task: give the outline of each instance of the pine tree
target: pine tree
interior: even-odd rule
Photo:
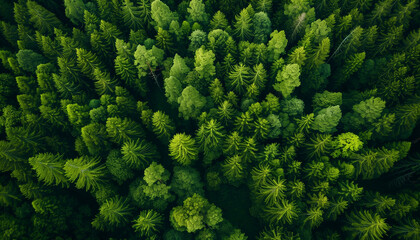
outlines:
[[[151,236],[158,232],[162,226],[163,224],[163,217],[161,213],[157,212],[154,210],[142,210],[144,211],[140,211],[139,217],[134,221],[133,227],[137,233],[138,230],[142,236]]]
[[[287,200],[282,200],[278,202],[277,202],[272,206],[266,208],[265,211],[265,218],[271,223],[279,223],[279,222],[283,224],[285,223],[292,224],[294,220],[298,217],[299,210],[294,201],[290,202]]]
[[[129,29],[131,29],[135,31],[140,29],[142,28],[144,23],[145,23],[144,20],[141,15],[142,13],[139,7],[134,5],[134,3],[129,0],[124,0],[123,4],[121,7],[122,18],[124,22],[125,27]]]
[[[224,31],[228,30],[229,26],[229,24],[226,18],[224,13],[219,10],[213,16],[213,17],[210,22],[210,26],[212,30],[219,29],[226,30]]]
[[[175,134],[170,142],[169,147],[169,151],[170,151],[169,155],[173,158],[179,163],[183,165],[190,165],[192,162],[197,160],[198,154],[198,150],[194,139],[190,136],[183,133],[177,133],[179,134]]]
[[[252,17],[251,17],[246,9],[243,9],[240,13],[240,14],[235,16],[236,21],[234,25],[235,28],[234,33],[241,41],[246,40],[250,38],[252,34],[252,27],[253,29],[252,22]]]
[[[76,188],[80,189],[85,188],[86,191],[99,189],[104,180],[105,174],[106,174],[105,169],[106,167],[100,163],[100,159],[96,157],[97,158],[86,157],[88,156],[84,156],[79,158],[69,160],[65,163],[64,168],[65,174],[68,179],[72,182],[76,184]]]
[[[106,122],[106,131],[108,132],[108,136],[115,142],[117,143],[121,143],[138,138],[140,138],[144,136],[143,127],[142,129],[141,125],[127,118],[121,119],[122,118],[117,118],[113,117],[115,118],[108,118]]]
[[[356,212],[352,212],[347,218],[349,225],[346,225],[343,229],[350,232],[352,237],[357,237],[361,239],[381,239],[386,234],[390,227],[385,221],[379,214],[375,213],[374,214],[369,211],[360,211]]]
[[[156,146],[144,140],[137,139],[136,141],[130,140],[124,143],[121,148],[122,160],[126,162],[130,167],[137,169],[142,169],[146,167],[149,163],[156,159],[159,155],[157,151]]]
[[[251,69],[243,64],[241,62],[239,65],[235,65],[229,75],[229,77],[228,86],[230,90],[234,90],[236,93],[241,94],[245,91],[246,88],[250,83],[252,77],[251,74]]]
[[[61,28],[61,23],[57,17],[52,13],[37,3],[33,1],[27,1],[27,7],[30,17],[29,21],[30,20],[39,31],[44,34],[50,33],[50,34],[54,32],[54,28]]]
[[[153,131],[159,138],[164,139],[169,139],[173,135],[175,128],[174,124],[168,115],[160,111],[158,111],[153,114],[152,121]]]
[[[32,157],[28,160],[32,167],[37,173],[38,178],[44,182],[48,185],[60,185],[64,187],[68,186],[68,180],[65,175],[63,168],[65,163],[61,155],[54,155],[50,153],[43,153],[35,155],[37,156]]]
[[[84,49],[78,48],[76,49],[77,57],[77,64],[81,70],[83,74],[84,74],[88,77],[89,77],[93,76],[94,70],[95,69],[103,70],[103,67],[97,56],[93,53]]]
[[[173,41],[172,37],[169,33],[168,31],[164,30],[161,28],[159,28],[157,32],[156,39],[156,46],[168,52],[172,52],[173,50]]]
[[[124,199],[120,197],[115,197],[108,199],[100,206],[99,211],[99,217],[102,218],[112,226],[120,226],[128,222],[131,215],[131,210],[132,210],[128,203],[127,199]]]
[[[325,63],[325,61],[328,56],[330,49],[330,40],[327,36],[327,38],[324,38],[319,45],[308,58],[308,65],[310,69],[314,69],[318,68],[321,64]]]
[[[289,54],[288,61],[289,64],[297,64],[301,67],[303,67],[305,65],[305,61],[308,59],[307,54],[303,46],[301,47],[295,48],[294,51]]]
[[[235,156],[229,157],[221,164],[222,171],[224,176],[228,179],[229,183],[236,185],[237,184],[243,180],[246,175],[242,158],[238,155],[233,155]]]
[[[392,226],[392,236],[396,236],[400,239],[411,239],[416,240],[420,239],[420,225],[417,220],[413,219],[408,219],[410,220],[406,220],[403,224],[395,226]]]

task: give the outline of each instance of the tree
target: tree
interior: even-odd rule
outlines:
[[[242,159],[239,155],[235,155],[227,158],[221,166],[223,174],[228,180],[230,183],[234,185],[240,183],[246,175],[244,171],[244,164]]]
[[[174,76],[170,76],[170,77],[165,79],[164,81],[165,95],[167,98],[168,103],[172,104],[177,103],[179,97],[181,96],[181,92],[183,91],[181,82],[175,77]]]
[[[187,11],[189,14],[189,16],[193,22],[197,22],[203,25],[207,25],[209,21],[209,17],[205,10],[205,4],[201,1],[203,0],[191,0],[189,4],[189,9],[188,7]]]
[[[326,108],[325,108],[319,111],[317,115],[316,115],[313,123],[311,127],[312,129],[317,130],[323,133],[332,133],[336,131],[336,128],[335,128],[338,124],[342,116],[341,111],[339,106],[334,106]]]
[[[342,103],[342,93],[340,92],[330,92],[326,90],[324,92],[320,93],[316,93],[313,98],[312,105],[313,107],[315,112],[324,108],[343,104]]]
[[[230,90],[234,90],[237,94],[242,94],[251,82],[251,69],[247,66],[241,63],[239,65],[235,65],[232,70],[229,74],[229,77],[228,86]]]
[[[173,134],[175,129],[175,125],[169,117],[169,116],[164,113],[160,111],[158,111],[153,114],[152,121],[153,131],[159,138],[164,139],[169,139]]]
[[[353,212],[347,217],[348,225],[342,228],[346,231],[349,231],[353,237],[358,237],[361,239],[382,239],[383,235],[386,234],[390,227],[380,215],[376,213],[372,213],[369,211],[359,211]]]
[[[286,188],[285,179],[276,178],[268,178],[265,182],[265,183],[261,185],[261,187],[258,192],[258,197],[262,199],[265,203],[268,206],[272,206],[276,203],[284,199],[285,195]]]
[[[351,157],[352,162],[355,166],[356,170],[356,175],[361,177],[363,179],[370,179],[378,177],[382,174],[388,172],[389,170],[399,158],[398,151],[393,149],[389,150],[383,147],[382,149],[364,151],[366,152],[359,154],[352,154]]]
[[[36,70],[38,65],[46,63],[46,59],[40,54],[33,51],[31,50],[26,49],[22,50],[19,50],[19,51],[16,55],[20,68],[21,68],[26,71],[30,72],[35,73]]]
[[[178,18],[175,13],[172,12],[166,4],[159,0],[151,2],[151,18],[156,22],[157,26],[165,30],[167,30],[168,29],[170,24],[173,20],[178,21]]]
[[[336,158],[340,156],[344,157],[348,157],[353,153],[358,151],[363,148],[363,143],[356,134],[349,132],[338,135],[334,145],[336,149],[332,154],[332,156]]]
[[[277,202],[273,205],[266,208],[265,211],[265,218],[271,223],[285,223],[292,224],[294,220],[298,217],[299,210],[295,203],[294,202],[290,202],[287,200],[282,200],[278,202]]]
[[[170,76],[173,77],[174,77],[179,80],[183,80],[187,75],[190,70],[190,69],[187,65],[184,58],[177,54],[176,53],[173,60],[173,64],[170,70]]]
[[[219,79],[216,78],[210,85],[209,88],[210,95],[212,98],[215,104],[219,104],[223,105],[222,101],[225,99],[225,95],[224,88],[222,84]]]
[[[138,45],[134,54],[135,61],[134,62],[138,69],[138,77],[141,78],[145,77],[149,72],[150,74],[150,70],[155,71],[157,67],[161,64],[162,64],[164,56],[164,51],[161,49],[154,46],[150,49],[145,49],[147,48],[143,45]]]
[[[271,32],[271,22],[269,17],[268,17],[267,13],[263,12],[259,12],[254,15],[253,19],[254,33],[254,42],[257,43],[266,43],[268,40],[269,35]]]
[[[211,119],[200,126],[199,130],[197,132],[197,141],[199,145],[201,150],[203,150],[205,154],[209,154],[214,151],[219,151],[221,147],[220,145],[224,142],[225,132],[223,127],[217,120]]]
[[[137,69],[134,64],[134,62],[130,59],[126,57],[121,56],[117,56],[115,60],[115,70],[117,75],[129,86],[139,92],[142,96],[146,94],[147,90],[147,86],[145,81],[143,79],[139,79],[138,76]]]
[[[170,142],[169,147],[169,151],[170,151],[169,155],[182,165],[190,165],[192,162],[197,160],[198,154],[198,150],[194,139],[184,133],[179,133],[174,135]]]
[[[213,16],[213,17],[210,22],[210,28],[213,30],[217,29],[221,29],[226,31],[230,27],[228,22],[226,18],[224,13],[219,10]]]
[[[100,160],[98,157],[94,158],[85,156],[74,159],[69,160],[65,163],[64,168],[65,174],[68,179],[72,182],[76,182],[76,188],[80,189],[85,188],[87,192],[92,189],[92,190],[96,190],[100,187],[104,180],[105,174],[106,174],[104,165],[100,164]]]
[[[134,173],[130,167],[129,164],[124,161],[121,161],[122,156],[119,150],[111,150],[108,155],[106,161],[106,166],[108,170],[117,180],[119,184],[120,184],[125,181],[134,177]]]
[[[173,45],[174,43],[172,37],[169,33],[168,31],[161,29],[163,28],[158,28],[158,31],[156,37],[156,46],[159,48],[165,50],[163,51],[172,52],[173,50]]]
[[[60,185],[64,187],[68,186],[68,180],[65,176],[64,169],[63,169],[65,162],[61,155],[56,155],[49,153],[42,153],[28,159],[29,163],[36,172],[39,179],[46,183],[48,185]]]
[[[179,115],[183,117],[187,120],[191,118],[197,118],[201,113],[202,108],[206,105],[206,98],[199,93],[193,86],[189,85],[183,90],[180,96],[177,100],[179,105],[179,109],[178,109],[180,113]]]
[[[140,211],[140,213],[138,217],[134,222],[133,227],[137,233],[139,231],[142,236],[151,236],[159,232],[163,225],[163,218],[162,214],[153,210],[142,210],[144,211]]]
[[[200,173],[196,170],[194,168],[188,167],[175,166],[173,172],[172,180],[170,185],[171,189],[178,197],[178,202],[180,203],[187,198],[192,196],[195,194],[204,195],[204,191],[203,186],[205,185],[201,182]]]
[[[99,60],[97,56],[93,53],[87,50],[80,48],[76,48],[77,60],[77,64],[80,69],[81,69],[82,73],[86,75],[88,77],[92,77],[95,69],[103,70],[104,69],[102,64]]]
[[[136,138],[140,138],[144,136],[144,132],[143,129],[140,124],[136,123],[130,119],[126,118],[123,119],[114,117],[112,118],[108,118],[106,122],[106,130],[108,134],[108,135],[113,141],[117,143],[121,143],[136,139]]]
[[[128,222],[129,219],[131,215],[131,210],[132,210],[128,203],[127,199],[124,199],[120,197],[112,197],[114,198],[108,199],[100,206],[99,211],[99,217],[103,219],[111,225],[114,226],[120,226]]]
[[[365,101],[361,101],[360,103],[353,106],[353,109],[357,114],[358,112],[359,116],[366,120],[368,122],[372,122],[379,117],[380,117],[382,112],[385,107],[385,102],[378,98],[376,98],[372,97]]]
[[[215,74],[215,65],[214,67],[215,56],[212,50],[207,51],[202,47],[195,52],[195,63],[194,61],[195,71],[199,74],[200,78],[205,80],[208,82]]]
[[[417,240],[420,238],[420,234],[419,230],[420,228],[420,224],[414,219],[409,219],[403,224],[395,226],[393,226],[391,230],[392,232],[392,236],[396,236],[401,239],[412,239]]]
[[[195,232],[202,229],[207,225],[209,227],[214,227],[223,220],[222,215],[221,209],[217,207],[213,204],[209,203],[208,200],[197,194],[195,194],[191,197],[185,199],[182,206],[178,206],[172,209],[170,213],[170,220],[174,228],[179,231]]]
[[[124,143],[121,148],[122,158],[129,166],[136,169],[143,168],[150,162],[156,159],[159,155],[157,151],[156,146],[144,140],[137,139],[136,141],[130,140]]]
[[[60,29],[61,27],[61,23],[57,17],[52,13],[37,3],[33,1],[27,1],[27,8],[29,12],[30,17],[29,21],[30,20],[33,24],[40,32],[44,34],[48,33],[52,33],[54,32],[54,28],[56,28]]]
[[[235,35],[242,41],[247,40],[251,37],[253,25],[252,27],[252,17],[247,10],[248,9],[243,9],[240,13],[240,14],[235,16],[236,23],[235,21],[234,25],[235,29],[234,30]]]
[[[139,6],[135,6],[134,3],[129,0],[124,0],[123,4],[121,7],[122,18],[124,22],[125,27],[135,30],[135,31],[141,29],[144,23],[145,24],[146,23],[142,17],[142,12]]]
[[[300,86],[301,83],[299,79],[300,73],[300,69],[298,64],[288,64],[283,67],[282,71],[279,71],[276,77],[276,82],[273,86],[274,89],[282,94],[284,98],[288,98],[296,87]]]
[[[284,52],[288,41],[286,38],[285,33],[284,31],[280,31],[274,30],[270,35],[270,39],[267,46],[267,52],[269,53],[268,57],[268,61],[271,63],[275,62],[276,60],[280,59],[280,55]]]
[[[204,32],[204,31],[197,29],[192,32],[189,38],[190,42],[190,44],[188,48],[189,51],[195,52],[203,46],[204,46],[207,41],[207,33]]]

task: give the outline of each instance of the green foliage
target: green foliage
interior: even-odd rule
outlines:
[[[195,193],[204,194],[203,185],[200,180],[200,175],[198,171],[193,168],[187,167],[183,167],[175,166],[172,180],[171,184],[171,188],[178,196],[180,202],[186,198],[191,196]]]
[[[105,166],[101,164],[99,158],[93,158],[84,156],[79,158],[68,160],[64,165],[64,169],[66,177],[72,182],[76,184],[76,188],[80,189],[85,188],[86,191],[99,189],[102,183],[103,183],[106,172],[105,171]]]
[[[125,200],[120,197],[115,197],[105,201],[100,207],[99,210],[99,217],[102,218],[111,225],[117,225],[115,226],[121,225],[127,223],[131,214],[131,209],[126,199]]]
[[[144,135],[143,129],[140,124],[139,124],[135,122],[130,119],[126,118],[122,119],[113,117],[115,118],[108,118],[106,122],[106,130],[108,134],[108,135],[113,141],[117,143],[121,143],[139,138],[143,137]]]
[[[199,93],[193,86],[190,85],[185,88],[184,89],[181,94],[178,98],[177,101],[179,105],[179,109],[178,109],[180,113],[179,115],[183,117],[187,120],[191,118],[197,118],[201,113],[202,108],[206,105],[206,98]]]
[[[270,39],[267,46],[267,51],[269,52],[268,61],[270,62],[274,62],[279,59],[281,54],[284,53],[288,41],[286,38],[285,33],[284,31],[280,31],[274,30],[270,35]]]
[[[197,160],[198,154],[198,150],[194,139],[190,136],[183,133],[179,133],[174,135],[170,142],[169,147],[169,151],[170,151],[169,155],[173,158],[179,163],[183,165],[190,165],[193,161]]]
[[[385,107],[385,102],[380,99],[381,98],[375,98],[373,97],[365,101],[363,101],[358,104],[353,106],[353,110],[357,113],[364,119],[369,122],[373,122],[376,119],[381,116],[382,111]]]
[[[167,5],[159,0],[151,2],[151,18],[156,22],[157,26],[162,28],[163,29],[168,29],[170,24],[173,20],[177,21],[178,17],[172,12],[171,11]]]
[[[151,236],[158,232],[162,226],[163,224],[163,215],[153,210],[142,210],[144,211],[140,211],[140,213],[138,217],[134,222],[133,227],[136,231],[140,232],[142,236]]]
[[[391,228],[380,215],[375,213],[373,214],[368,211],[360,211],[356,212],[352,212],[347,218],[349,224],[343,229],[350,232],[353,237],[357,237],[361,239],[382,239],[383,235]]]
[[[34,51],[25,49],[26,50],[19,50],[19,51],[16,55],[20,68],[21,68],[26,71],[34,73],[36,70],[38,65],[46,63],[46,61],[44,57],[40,54],[35,52]]]
[[[128,164],[123,161],[121,161],[122,156],[120,152],[117,150],[112,150],[107,157],[106,164],[106,166],[109,172],[120,182],[122,182],[134,177],[134,173],[133,172],[130,168]]]
[[[356,152],[362,148],[363,147],[363,143],[364,142],[360,141],[359,136],[356,135],[352,133],[348,132],[349,133],[345,133],[338,135],[335,145],[337,149],[332,153],[332,156],[335,157],[341,156],[344,157],[348,157],[352,154],[350,153]]]
[[[153,131],[159,138],[164,139],[168,139],[173,135],[175,128],[174,124],[168,115],[160,111],[158,111],[153,114],[152,121]]]
[[[201,24],[207,25],[209,20],[209,17],[205,10],[205,4],[201,1],[203,0],[191,0],[189,4],[189,9],[188,7],[187,11],[189,14],[189,16],[193,22],[197,22]]]
[[[52,13],[46,9],[42,6],[33,1],[27,1],[27,8],[29,12],[30,18],[29,20],[33,23],[34,27],[35,27],[42,33],[53,33],[55,27],[59,29],[61,27],[61,23],[57,17]]]
[[[313,123],[311,127],[313,130],[317,130],[323,133],[331,133],[336,131],[336,128],[335,128],[338,124],[342,116],[341,111],[339,106],[330,106],[332,107],[325,108],[319,111],[317,115],[316,115]]]
[[[1,239],[195,239],[199,240],[268,239],[419,239],[418,209],[419,163],[418,147],[420,39],[418,27],[418,1],[370,0],[297,0],[283,1],[261,0],[65,0],[61,2],[50,0],[0,0],[0,171]]]
[[[240,14],[235,16],[236,21],[234,25],[234,32],[237,37],[241,40],[246,40],[250,38],[252,33],[252,26],[253,28],[252,21],[252,17],[246,9],[243,9],[240,13]]]
[[[389,150],[385,148],[374,150],[369,150],[364,153],[360,154],[355,154],[351,155],[352,162],[356,168],[356,175],[360,176],[364,179],[370,179],[375,178],[388,171],[394,164],[399,159],[397,150]]]
[[[299,65],[295,64],[287,64],[289,65],[285,65],[281,71],[279,71],[276,77],[276,82],[273,86],[273,88],[277,91],[281,93],[284,98],[288,98],[296,87],[299,87],[301,83],[299,79],[300,74],[300,70]]]
[[[269,17],[268,17],[267,13],[263,12],[259,12],[254,15],[253,20],[254,34],[254,42],[259,43],[266,43],[268,40],[269,35],[271,32],[271,22]]]
[[[29,162],[32,167],[36,172],[39,179],[43,181],[48,185],[53,185],[51,184],[57,185],[68,186],[68,180],[65,176],[64,167],[65,162],[60,155],[54,155],[50,153],[46,153],[44,154],[37,154],[36,156],[29,158]]]
[[[294,202],[290,202],[287,200],[282,200],[278,202],[277,202],[272,206],[268,207],[265,211],[266,219],[271,223],[286,223],[291,224],[298,216],[299,210],[295,203]]]
[[[217,207],[213,204],[209,203],[208,200],[197,194],[195,194],[191,197],[185,199],[182,206],[178,206],[172,209],[170,215],[170,220],[174,228],[179,231],[186,231],[190,233],[202,229],[206,226],[210,227],[214,227],[223,220],[222,215],[221,209]]]
[[[148,142],[144,140],[137,139],[136,141],[130,140],[124,143],[121,148],[122,158],[130,167],[138,169],[143,168],[150,162],[154,160],[159,156],[156,148],[153,144]]]

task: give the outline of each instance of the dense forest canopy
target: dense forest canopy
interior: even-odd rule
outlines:
[[[152,0],[0,0],[0,229],[0,239],[67,239],[228,240],[391,239],[420,240],[420,126],[420,13],[418,0]]]

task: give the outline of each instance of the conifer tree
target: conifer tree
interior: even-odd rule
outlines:
[[[234,25],[234,32],[237,37],[242,41],[244,40],[248,40],[251,36],[253,27],[252,22],[252,16],[250,16],[247,10],[243,9],[239,14],[239,15],[234,16],[236,21]]]
[[[50,153],[43,154],[37,154],[36,156],[29,158],[29,162],[34,170],[36,171],[39,179],[43,181],[48,185],[54,184],[57,185],[62,185],[63,187],[68,186],[68,180],[65,175],[63,168],[65,162],[60,155],[54,155]]]
[[[105,166],[100,163],[100,159],[98,157],[94,158],[84,156],[79,158],[69,160],[65,163],[64,168],[65,174],[68,179],[72,182],[76,184],[76,188],[80,189],[85,188],[86,191],[99,189],[103,183],[106,172],[105,171]]]
[[[390,227],[380,215],[376,213],[372,214],[371,212],[367,211],[360,211],[356,212],[352,212],[347,218],[349,225],[345,226],[343,230],[349,231],[353,237],[358,237],[362,239],[381,239],[386,234]]]
[[[138,217],[134,222],[133,227],[135,231],[139,231],[142,236],[151,236],[158,232],[159,231],[163,224],[163,217],[160,213],[153,210],[142,210],[144,211],[140,211],[140,213]]]
[[[198,150],[194,139],[190,136],[182,133],[179,133],[174,135],[170,142],[169,146],[170,156],[174,158],[177,162],[183,165],[190,165],[193,161],[197,160],[198,154]]]
[[[124,143],[121,148],[122,158],[129,166],[137,169],[142,168],[148,165],[151,161],[159,157],[156,147],[151,143],[147,142],[144,140],[137,139],[136,141],[129,140],[129,141]]]
[[[153,131],[158,137],[164,139],[169,139],[173,135],[175,128],[174,124],[168,115],[160,111],[156,111],[153,115],[152,119]]]

